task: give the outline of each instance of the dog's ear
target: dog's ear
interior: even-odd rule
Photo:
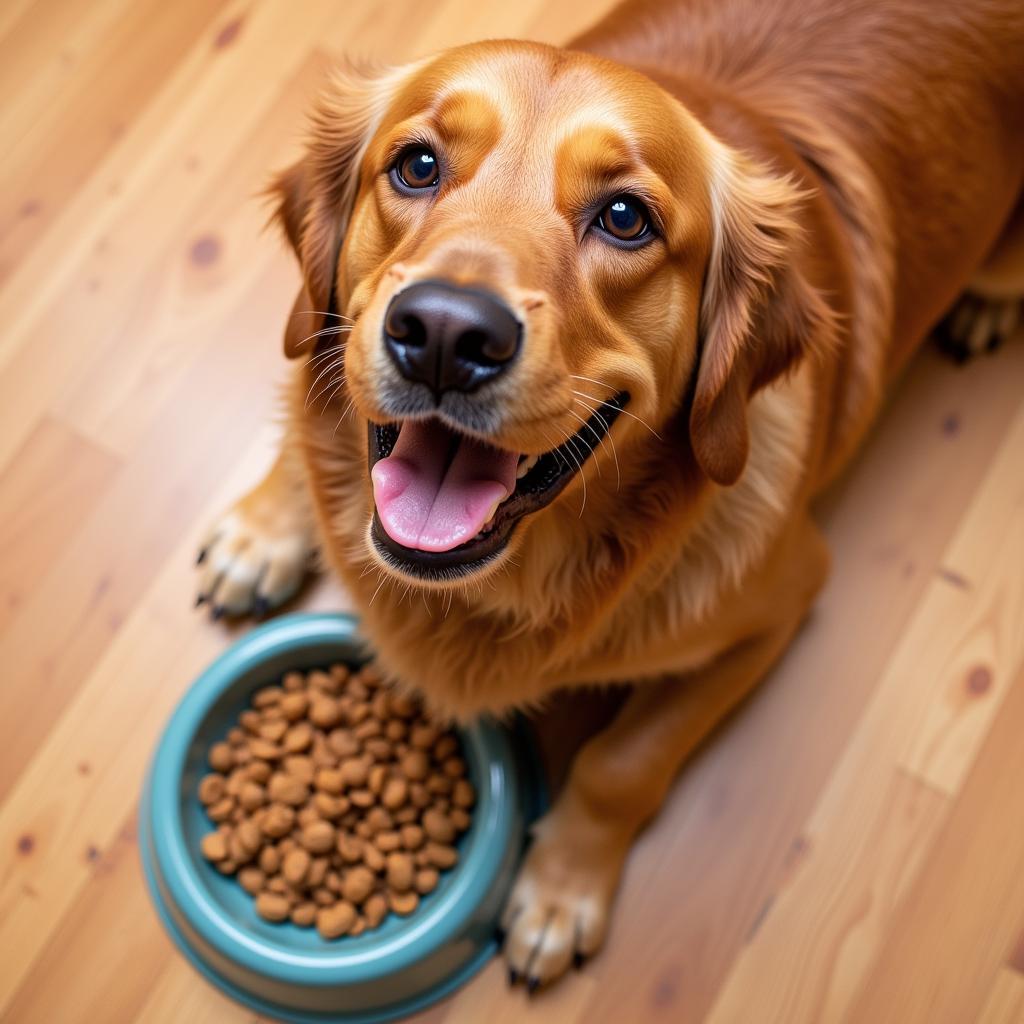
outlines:
[[[368,146],[400,81],[408,68],[370,71],[347,65],[336,71],[314,110],[309,141],[303,158],[276,177],[268,191],[276,205],[275,215],[298,258],[304,279],[286,328],[284,348],[289,359],[313,351],[315,334],[324,327],[334,294],[338,257],[359,188],[359,171]]]
[[[710,479],[725,486],[736,482],[745,467],[749,450],[747,407],[750,396],[789,369],[809,351],[832,345],[835,333],[834,315],[797,267],[801,231],[795,217],[803,195],[791,180],[770,172],[724,146],[715,156],[711,188],[713,227],[712,248],[706,273],[699,317],[699,362],[690,415],[690,440],[697,463]]]

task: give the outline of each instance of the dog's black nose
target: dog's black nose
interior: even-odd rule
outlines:
[[[481,290],[461,287],[438,281],[422,281],[405,288],[390,303],[384,320],[384,343],[394,363],[406,379],[427,385],[437,397],[448,391],[470,392],[501,374],[513,360],[520,346],[520,324],[512,312],[499,298]]]

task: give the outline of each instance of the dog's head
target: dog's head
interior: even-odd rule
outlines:
[[[612,480],[669,419],[684,415],[687,427],[675,458],[691,461],[707,481],[729,486],[742,474],[748,451],[746,408],[750,396],[798,361],[824,314],[821,301],[790,261],[799,196],[789,180],[754,164],[710,135],[675,99],[648,78],[600,59],[531,44],[486,42],[386,73],[341,73],[319,106],[308,153],[278,181],[281,220],[301,262],[304,282],[285,342],[289,355],[305,357],[320,348],[309,377],[323,376],[324,347],[343,357],[345,396],[366,430],[373,503],[365,511],[366,538],[376,560],[405,579],[436,584],[493,570],[551,504],[582,487],[586,462],[604,460]]]

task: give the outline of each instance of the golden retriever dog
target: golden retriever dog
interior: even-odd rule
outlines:
[[[306,154],[274,184],[279,219],[301,265],[302,285],[286,327],[285,352],[294,362],[286,437],[268,477],[214,524],[201,555],[201,598],[218,614],[264,613],[296,591],[315,547],[348,587],[384,670],[441,712],[458,718],[534,705],[560,688],[614,682],[634,685],[618,717],[581,748],[557,802],[539,822],[503,919],[510,976],[534,990],[601,946],[626,853],[691,752],[764,676],[795,633],[827,574],[828,554],[808,506],[854,452],[896,371],[963,291],[973,289],[970,308],[950,322],[967,345],[1005,333],[1024,287],[1024,6],[1017,0],[630,0],[565,49],[513,41],[471,44],[388,71],[340,71],[316,108]]]

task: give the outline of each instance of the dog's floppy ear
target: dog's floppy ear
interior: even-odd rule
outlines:
[[[370,71],[347,65],[335,72],[314,111],[310,137],[304,157],[276,177],[268,190],[276,205],[275,215],[298,258],[304,282],[295,301],[285,334],[284,350],[289,359],[313,351],[314,334],[324,327],[333,300],[338,257],[358,190],[360,165],[397,85],[407,69]]]
[[[736,482],[745,467],[749,450],[747,403],[752,394],[789,369],[809,351],[831,345],[835,332],[834,314],[798,269],[797,251],[801,232],[795,216],[803,195],[791,180],[770,172],[732,150],[721,147],[715,155],[711,188],[713,238],[699,316],[699,364],[690,415],[690,440],[697,463],[710,479],[725,486]]]

